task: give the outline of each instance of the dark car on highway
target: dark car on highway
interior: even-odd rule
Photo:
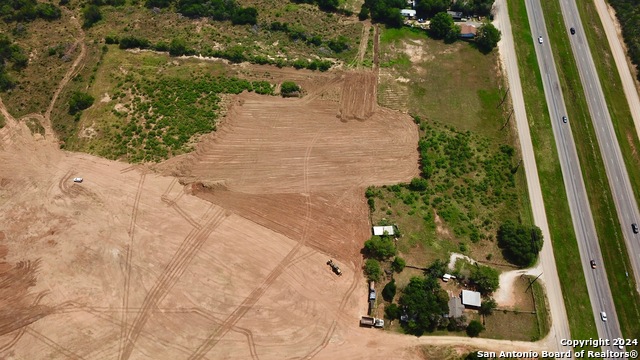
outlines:
[[[595,260],[591,260],[590,263],[592,269],[595,269],[596,268],[596,264]]]
[[[632,224],[632,229],[634,233],[634,234],[638,234],[639,230],[637,224],[635,223]]]
[[[562,119],[563,123],[567,123],[568,121],[567,117],[565,116],[563,116]]]
[[[575,28],[571,27],[573,28],[570,28],[570,32],[573,36],[574,35],[576,31],[575,32]]]

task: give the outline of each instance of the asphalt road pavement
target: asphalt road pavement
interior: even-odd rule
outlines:
[[[543,83],[547,103],[561,166],[571,214],[565,214],[572,217],[582,263],[597,329],[599,337],[609,339],[621,337],[621,332],[603,262],[591,211],[571,129],[571,118],[565,124],[561,118],[566,115],[566,109],[555,65],[539,0],[525,0],[527,11]],[[597,269],[591,269],[590,260],[596,261]],[[613,346],[609,346],[602,349],[614,351],[619,350]],[[601,319],[601,312],[606,312],[607,322]]]
[[[589,110],[604,163],[614,202],[633,269],[628,269],[627,273],[634,276],[636,284],[636,291],[640,291],[637,286],[640,282],[640,236],[633,233],[631,224],[640,221],[640,215],[623,158],[615,133],[612,122],[588,44],[583,35],[584,31],[579,15],[575,0],[562,0],[560,4],[567,30],[572,27],[577,31],[575,35],[570,36],[573,53],[576,61],[586,97]]]

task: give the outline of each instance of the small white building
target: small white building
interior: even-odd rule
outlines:
[[[416,16],[416,10],[410,9],[402,9],[401,11],[401,15],[410,19],[414,19]]]
[[[481,305],[481,294],[478,292],[466,290],[462,290],[461,298],[462,300],[462,304],[465,306],[474,307],[479,308]]]
[[[392,236],[395,232],[394,230],[394,226],[373,226],[373,234],[379,236],[388,235]]]

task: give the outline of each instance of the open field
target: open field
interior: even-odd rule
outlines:
[[[61,151],[50,140],[35,140],[25,125],[13,124],[2,129],[1,174],[2,215],[11,224],[3,229],[6,266],[30,259],[34,265],[32,285],[20,295],[29,325],[16,332],[3,331],[1,352],[17,358],[143,358],[147,357],[196,358],[210,357],[212,348],[217,357],[262,359],[313,356],[327,348],[345,344],[360,355],[367,356],[348,339],[354,335],[372,340],[381,332],[357,328],[357,318],[366,310],[366,285],[361,277],[358,249],[370,232],[362,193],[367,185],[409,180],[417,171],[417,129],[409,117],[382,109],[363,121],[339,121],[340,102],[314,98],[290,99],[242,95],[236,101],[219,133],[204,141],[196,153],[159,165],[160,171],[198,173],[197,181],[183,187],[175,177],[156,175],[145,168]],[[258,135],[289,134],[288,151],[267,150],[268,141],[258,147],[232,145],[253,143]],[[234,157],[255,165],[238,173],[233,159],[220,156],[234,147]],[[325,264],[329,255],[338,261],[345,275],[337,278]],[[338,183],[335,169],[352,166]],[[273,110],[256,113],[254,108],[271,104]],[[279,162],[291,165],[287,172],[271,165]],[[208,185],[215,183],[226,183],[224,191]],[[82,184],[72,183],[73,176],[85,177]],[[372,148],[363,145],[369,139],[379,142]],[[378,162],[386,165],[389,170],[376,171]],[[256,157],[266,150],[270,157]],[[397,135],[388,136],[393,127]]]
[[[559,3],[554,1],[544,3],[543,8],[550,15],[545,16],[555,59],[563,59],[556,62],[563,93],[567,99],[566,103],[569,117],[573,119],[571,128],[574,134],[581,165],[598,234],[610,284],[616,309],[620,313],[619,318],[621,329],[625,336],[631,337],[640,332],[640,299],[635,289],[635,284],[632,277],[626,277],[625,272],[631,269],[625,243],[619,228],[619,222],[595,133],[578,72],[573,56],[560,55],[571,53],[568,35],[560,15]],[[627,136],[617,136],[620,144],[627,142],[623,154],[626,160],[635,155],[630,153],[628,140],[637,139],[627,106],[627,114],[625,118]],[[640,173],[635,165],[627,161],[627,168],[632,179]],[[611,99],[613,88],[609,86],[607,100]],[[599,73],[606,76],[607,82],[611,81],[612,74]],[[618,89],[618,99],[625,100]],[[619,121],[617,117],[611,116],[614,123]],[[609,54],[609,66],[614,66],[611,59]],[[619,104],[625,105],[624,100]],[[597,55],[593,59],[602,57]],[[608,46],[605,40],[604,47]]]
[[[414,115],[424,146],[423,155],[430,164],[426,190],[418,191],[406,185],[389,186],[370,190],[368,197],[374,201],[373,222],[387,221],[398,225],[403,236],[398,243],[400,252],[413,266],[424,266],[437,258],[445,259],[451,251],[468,252],[475,258],[500,264],[505,263],[495,242],[495,233],[500,224],[508,219],[532,223],[523,171],[517,171],[519,159],[516,137],[508,120],[508,102],[501,105],[504,94],[496,53],[483,55],[467,43],[461,42],[449,45],[430,39],[420,30],[404,28],[384,30],[381,35],[379,100],[382,104]]]
[[[524,95],[539,175],[555,257],[563,293],[573,295],[564,298],[572,337],[584,339],[597,336],[583,272],[573,270],[581,267],[580,259],[574,255],[578,252],[577,244],[570,217],[564,215],[569,213],[568,203],[563,184],[563,180],[543,92],[541,79],[533,46],[533,38],[530,32],[524,1],[509,2],[509,11]]]

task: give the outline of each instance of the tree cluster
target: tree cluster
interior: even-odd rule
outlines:
[[[363,7],[367,9],[371,17],[371,19],[377,22],[383,23],[390,27],[397,28],[401,27],[403,25],[404,19],[400,12],[400,9],[404,9],[407,5],[405,0],[365,0]]]
[[[166,8],[174,5],[177,12],[187,17],[196,18],[207,17],[219,21],[229,20],[235,25],[244,25],[246,24],[253,25],[257,24],[258,10],[253,7],[243,7],[238,4],[236,0],[146,0],[145,5],[149,8]]]
[[[492,7],[495,0],[457,0],[451,4],[451,10],[461,12],[465,15],[490,16]]]
[[[432,331],[441,325],[442,314],[448,313],[448,295],[439,285],[435,278],[426,277],[413,277],[404,289],[399,301],[400,305],[405,307],[410,320],[403,324],[405,331],[416,335],[420,335],[427,331]]]
[[[306,29],[300,26],[292,25],[288,23],[275,21],[269,25],[269,30],[286,33],[291,40],[298,41],[304,41],[307,45],[320,46],[324,44],[336,53],[339,53],[349,49],[349,39],[343,36],[340,36],[334,39],[327,41],[324,40],[318,35],[309,34]]]
[[[441,12],[446,12],[449,8],[451,4],[451,0],[418,0],[415,7],[418,16],[422,18],[430,18]]]
[[[316,4],[321,10],[331,12],[337,11],[340,3],[339,0],[291,0],[296,3],[301,3]]]
[[[631,60],[635,65],[638,70],[636,75],[640,81],[640,0],[609,0],[610,5],[614,8],[622,29],[622,34]]]
[[[498,245],[502,248],[505,259],[514,264],[523,267],[530,266],[534,264],[543,245],[543,237],[540,229],[536,226],[526,226],[509,220],[500,226],[497,236],[498,240]]]
[[[18,21],[25,22],[29,22],[39,18],[47,20],[55,20],[61,18],[61,10],[55,5],[48,3],[39,3],[35,0],[6,0],[1,2],[0,9],[0,18],[6,22]]]
[[[496,269],[486,266],[476,264],[476,266],[472,268],[469,278],[476,287],[479,292],[485,295],[492,293],[498,289],[499,285],[499,273]]]
[[[364,247],[364,251],[367,256],[381,260],[387,259],[393,256],[397,253],[396,247],[392,239],[388,236],[377,236],[375,235],[365,242]]]
[[[83,28],[87,29],[91,27],[96,23],[102,19],[102,14],[99,7],[93,4],[89,4],[84,7],[82,11],[83,19]]]
[[[379,281],[381,276],[382,276],[382,269],[379,262],[375,259],[367,259],[365,262],[364,268],[364,272],[367,277],[368,280],[377,282]]]
[[[0,34],[0,92],[11,89],[16,86],[16,81],[11,78],[7,73],[7,67],[8,63],[11,63],[14,70],[20,70],[26,67],[28,63],[28,58],[24,53],[20,47],[11,40],[5,34]]]

